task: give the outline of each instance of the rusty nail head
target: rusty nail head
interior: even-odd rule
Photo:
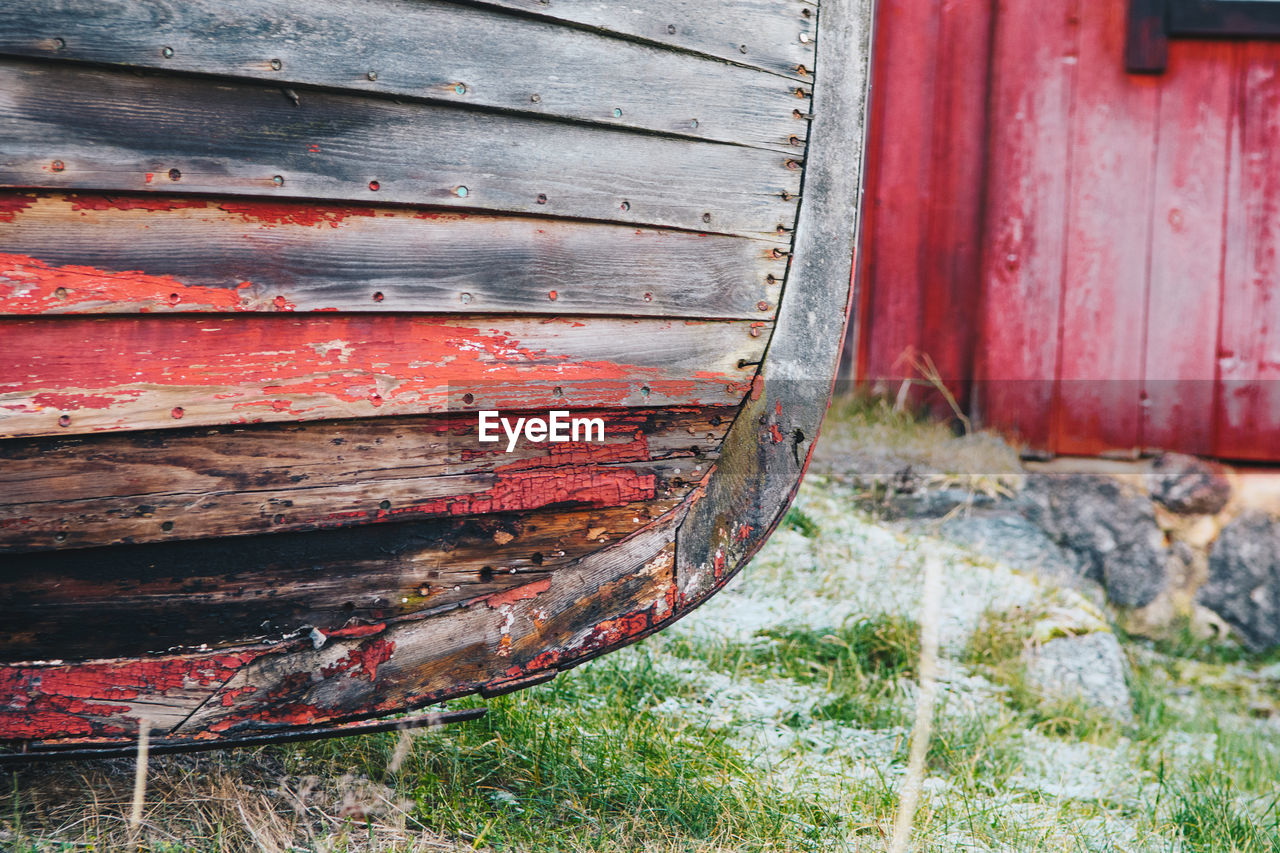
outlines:
[[[62,172],[65,168],[65,164],[60,160],[54,160],[51,164],[51,170],[54,172]]]

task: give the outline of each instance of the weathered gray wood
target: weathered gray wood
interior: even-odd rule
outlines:
[[[483,409],[533,410],[737,404],[750,387],[751,364],[760,360],[770,323],[762,322],[595,318],[455,317],[383,314],[219,315],[118,315],[0,319],[0,437],[430,413]]]
[[[830,399],[848,311],[852,303],[851,264],[858,222],[861,159],[870,49],[870,4],[857,0],[824,0],[819,21],[819,56],[815,95],[814,133],[809,146],[804,199],[800,209],[792,264],[767,358],[761,365],[757,389],[729,430],[718,464],[702,496],[693,504],[678,533],[677,567],[681,595],[694,605],[719,588],[743,566],[776,525],[796,491]]]
[[[389,523],[431,516],[526,511],[553,504],[613,505],[681,496],[709,470],[734,410],[728,407],[716,410],[579,410],[574,417],[599,417],[605,423],[605,440],[564,444],[519,442],[508,454],[506,439],[490,445],[477,441],[477,415],[401,418],[102,435],[71,439],[31,439],[0,442],[0,553],[73,548]],[[503,413],[510,418],[547,413]]]
[[[611,32],[678,47],[805,80],[812,79],[818,3],[811,0],[736,0],[711,4],[703,0],[647,0],[643,3],[605,2],[598,0],[467,0],[474,3],[519,10],[550,19],[571,22]],[[798,73],[797,66],[804,66],[806,73]]]
[[[217,544],[191,542],[8,556],[0,566],[0,596],[10,603],[0,627],[0,656],[7,660],[42,658],[80,659],[155,654],[177,647],[222,646],[280,640],[291,633],[314,628],[330,633],[352,620],[374,622],[414,614],[444,616],[469,602],[550,577],[576,560],[631,535],[676,505],[679,496],[617,507],[552,509],[389,525],[321,533],[240,537]]]
[[[274,0],[78,0],[0,4],[0,53],[262,79],[285,86],[310,85],[446,101],[794,151],[790,138],[806,139],[808,122],[794,117],[797,87],[807,92],[810,85],[753,69],[499,10],[423,0],[309,0],[287,4]],[[800,49],[801,3],[786,3],[760,16],[774,25],[760,34],[759,45],[789,24],[792,43]]]
[[[326,92],[309,92],[295,101],[280,87],[254,83],[215,83],[208,79],[142,75],[9,59],[0,66],[0,186],[64,189],[150,191],[386,202],[520,212],[779,238],[778,229],[792,226],[802,169],[799,159],[779,152],[420,103],[409,104]]]
[[[216,201],[190,198],[26,196],[11,196],[8,219],[0,216],[0,314],[110,313],[220,311],[275,311],[283,304],[301,310],[630,315],[771,320],[787,261],[772,256],[772,244],[743,238],[577,222],[408,211],[395,208],[286,205],[248,200]]]

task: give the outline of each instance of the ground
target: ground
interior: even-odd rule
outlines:
[[[1123,635],[1112,612],[1073,584],[877,519],[865,479],[841,477],[838,461],[860,446],[888,459],[934,460],[931,476],[978,494],[1017,488],[1009,448],[990,436],[955,438],[944,428],[866,407],[848,409],[828,425],[823,452],[782,525],[751,565],[711,602],[660,635],[564,674],[549,684],[483,703],[491,709],[480,721],[410,736],[391,734],[152,761],[141,828],[129,836],[132,760],[31,767],[12,772],[0,785],[0,848],[7,850],[117,850],[132,842],[153,851],[253,850],[362,851],[508,850],[625,851],[885,851],[892,835],[918,693],[922,573],[927,560],[941,568],[939,703],[913,828],[915,850],[1277,851],[1280,842],[1280,654],[1249,655],[1231,642],[1211,644],[1183,631],[1154,640]],[[1075,645],[1115,652],[1118,668],[1103,692],[1055,693],[1036,673],[1051,650]]]

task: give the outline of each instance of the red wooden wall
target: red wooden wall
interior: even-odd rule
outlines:
[[[857,325],[848,347],[856,379],[891,389],[915,371],[900,357],[907,351],[928,353],[978,423],[1017,433],[1032,448],[1067,454],[1125,453],[1166,448],[1236,459],[1280,461],[1280,307],[1276,299],[1280,244],[1280,41],[1171,41],[1168,71],[1159,77],[1126,74],[1123,61],[1127,0],[879,0]]]

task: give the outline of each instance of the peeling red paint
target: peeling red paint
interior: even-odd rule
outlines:
[[[373,217],[378,213],[372,208],[349,206],[324,206],[312,204],[293,204],[251,201],[223,201],[218,205],[221,210],[238,215],[246,221],[254,222],[268,226],[288,225],[337,227],[350,216]]]
[[[740,525],[735,533],[735,539],[740,542],[745,541],[750,538],[751,533],[754,529],[753,526],[744,523]]]
[[[783,436],[779,427],[777,424],[771,424],[770,429],[771,439],[773,444],[780,444],[783,440]]]
[[[328,639],[362,638],[382,633],[386,628],[386,623],[379,622],[365,625],[352,625],[329,631],[323,632]]]
[[[0,222],[13,222],[19,213],[34,204],[36,198],[29,196],[11,196],[6,196],[0,197]]]
[[[258,408],[266,420],[372,415],[381,407],[395,413],[442,411],[470,388],[489,406],[509,410],[541,409],[557,400],[554,389],[571,382],[580,406],[611,406],[633,401],[640,381],[656,396],[686,403],[745,389],[738,377],[708,370],[673,375],[665,368],[582,358],[576,354],[578,335],[546,329],[546,324],[510,319],[515,332],[474,326],[455,318],[394,315],[310,315],[304,319],[249,313],[208,317],[198,315],[69,317],[52,327],[45,320],[0,320],[6,346],[0,350],[0,405],[19,413],[38,414],[57,404],[52,395],[99,395],[101,406],[77,397],[76,406],[101,410],[96,420],[76,423],[82,430],[156,427],[154,414],[182,404],[188,424],[235,423],[235,409]],[[56,431],[46,417],[26,422],[11,417],[11,435]],[[58,346],[48,333],[56,327],[58,340],[76,345]],[[283,399],[293,403],[289,411],[278,408]]]
[[[26,315],[83,311],[108,306],[116,310],[125,305],[146,309],[171,308],[180,303],[185,311],[198,307],[204,310],[225,311],[243,311],[240,297],[234,290],[186,284],[171,276],[150,274],[140,271],[112,271],[77,265],[55,266],[28,255],[0,253],[0,313]]]
[[[125,734],[130,730],[125,723],[134,712],[132,702],[151,702],[173,691],[187,691],[208,688],[211,692],[229,680],[239,668],[263,653],[259,649],[234,652],[105,663],[89,663],[43,666],[16,666],[0,668],[0,738],[36,739],[75,736],[105,736]]]
[[[649,611],[640,611],[600,622],[594,628],[582,648],[592,650],[617,644],[643,633],[649,626]]]
[[[551,578],[543,578],[543,579],[485,597],[477,600],[486,604],[489,608],[494,609],[520,601],[534,598],[550,590]]]
[[[653,499],[656,494],[656,476],[624,468],[592,468],[567,470],[530,470],[498,475],[494,486],[482,492],[439,499],[392,510],[392,514],[422,514],[467,515],[531,509],[557,504],[586,504],[605,507]]]
[[[351,649],[345,657],[320,670],[321,677],[327,679],[339,674],[346,674],[356,677],[362,676],[370,682],[375,680],[379,666],[389,660],[395,650],[395,643],[387,640],[377,639]]]

